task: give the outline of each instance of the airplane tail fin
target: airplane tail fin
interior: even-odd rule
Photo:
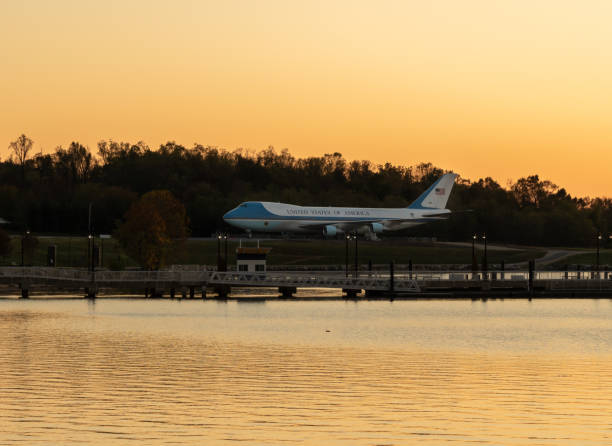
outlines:
[[[407,207],[413,209],[444,209],[446,205],[456,178],[459,175],[452,173],[447,173],[442,176],[435,182],[412,203]]]

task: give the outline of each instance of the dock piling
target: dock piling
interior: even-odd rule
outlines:
[[[231,287],[227,285],[217,285],[213,288],[217,294],[218,298],[222,299],[226,299],[228,295],[231,291]]]
[[[529,264],[528,277],[528,285],[529,293],[533,295],[533,288],[535,272],[535,260],[530,260],[528,266]]]
[[[342,291],[345,293],[346,297],[347,298],[354,299],[356,298],[358,293],[362,291],[359,289],[343,289]]]
[[[288,298],[293,297],[294,293],[298,292],[296,287],[290,287],[282,286],[277,288],[282,297]]]

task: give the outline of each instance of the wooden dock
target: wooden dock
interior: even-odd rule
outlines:
[[[363,292],[367,298],[420,297],[454,297],[489,296],[530,297],[534,296],[553,297],[612,297],[612,272],[584,272],[546,271],[529,273],[525,271],[500,271],[473,273],[436,271],[418,272],[406,272],[395,274],[372,272],[353,273],[316,271],[309,272],[279,271],[260,273],[205,271],[92,271],[76,269],[45,267],[0,267],[0,283],[7,289],[19,289],[22,297],[27,298],[33,292],[66,291],[92,298],[100,294],[136,293],[149,297],[207,297],[209,292],[218,297],[227,297],[233,289],[249,287],[277,288],[282,296],[291,297],[299,288],[323,288],[343,290],[348,297],[354,297]]]

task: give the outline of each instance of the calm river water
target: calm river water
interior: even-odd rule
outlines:
[[[517,445],[612,445],[612,300],[398,301],[393,302],[303,301],[236,302],[103,299],[95,300],[0,300],[0,444],[187,445],[247,444],[362,445],[452,444]]]

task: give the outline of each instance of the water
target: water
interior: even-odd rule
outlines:
[[[346,302],[342,301],[303,302],[275,301],[244,303],[237,302],[100,299],[94,303],[83,300],[0,300],[0,445],[84,444],[113,445],[135,444],[214,445],[239,444],[368,445],[445,444],[548,445],[612,445],[612,302],[608,300],[559,300]]]

